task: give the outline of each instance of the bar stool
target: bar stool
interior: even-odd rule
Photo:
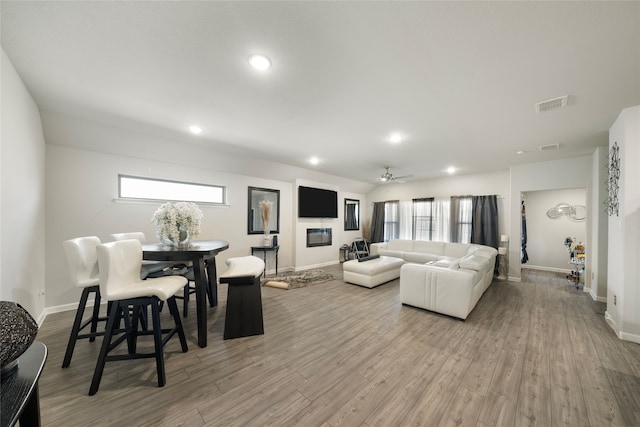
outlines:
[[[224,340],[229,339],[264,334],[263,317],[261,295],[260,277],[264,271],[265,265],[263,260],[254,256],[230,258],[226,261],[229,268],[220,278],[220,283],[228,283],[228,293],[225,317]]]
[[[100,274],[100,289],[102,296],[112,303],[101,349],[99,355],[88,395],[94,395],[98,390],[106,362],[111,361],[145,358],[155,358],[159,387],[165,386],[166,376],[164,365],[164,346],[177,332],[183,352],[189,351],[174,295],[186,285],[187,279],[181,276],[167,276],[143,280],[139,279],[142,257],[141,243],[137,240],[122,240],[99,245],[97,249]],[[159,303],[166,301],[176,326],[171,329],[161,329]],[[136,353],[137,339],[139,335],[153,335],[155,348],[153,353]],[[149,306],[151,307],[153,330],[145,331],[138,331],[138,318],[140,313]],[[111,351],[127,340],[128,354],[108,355]],[[124,319],[124,330],[117,329],[117,324]],[[129,315],[130,306],[133,308],[133,315]],[[115,334],[121,334],[116,339]]]
[[[180,273],[175,273],[172,269],[176,265],[170,262],[142,260],[141,278],[151,278],[177,274],[187,277],[189,283],[184,287],[183,296],[176,295],[176,298],[183,300],[183,316],[187,318],[190,295],[195,293],[195,286],[192,266],[182,264],[183,268]],[[133,239],[139,240],[142,244],[147,240],[143,232],[128,232],[124,233],[110,234],[114,241]],[[210,306],[217,305],[217,288],[210,281],[207,290]],[[214,265],[210,266],[208,260],[205,260],[206,270],[209,275],[213,267],[213,275],[215,278],[215,264],[214,259],[210,262]]]
[[[174,267],[172,262],[143,260],[141,270],[141,278],[154,277],[159,277],[165,275],[170,275],[171,273],[166,274],[165,271]],[[119,233],[111,234],[112,239],[115,241],[127,240],[134,239],[140,241],[140,243],[145,243],[146,237],[143,232],[128,232],[124,233]]]
[[[63,361],[62,368],[67,368],[70,364],[77,339],[88,339],[93,342],[96,336],[101,336],[105,332],[97,332],[97,321],[106,321],[107,317],[99,317],[99,311],[101,298],[99,284],[98,265],[96,247],[101,244],[100,238],[93,236],[72,239],[62,242],[72,283],[77,287],[82,288],[82,292]],[[83,322],[84,312],[90,293],[94,293],[94,303],[92,317]],[[79,333],[90,324],[90,333],[84,335]]]

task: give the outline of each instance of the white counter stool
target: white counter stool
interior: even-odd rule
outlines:
[[[155,357],[159,387],[165,386],[166,381],[163,347],[173,335],[178,334],[183,352],[188,350],[186,340],[174,295],[186,285],[187,279],[181,276],[168,276],[144,280],[139,279],[142,257],[142,246],[138,240],[124,240],[99,245],[97,249],[100,277],[100,291],[103,297],[112,303],[101,349],[99,355],[88,395],[94,395],[98,390],[106,362],[131,359],[148,358]],[[166,301],[176,326],[171,329],[161,329],[159,307],[160,301]],[[136,353],[137,336],[153,334],[155,349],[154,353]],[[138,319],[140,312],[149,306],[151,307],[153,330],[145,331],[138,331]],[[128,354],[109,355],[109,353],[126,339],[128,347]],[[117,329],[117,324],[124,319],[124,330]],[[133,315],[129,316],[129,307],[133,307]],[[114,340],[114,334],[122,334]]]
[[[185,264],[179,264],[184,267],[180,273],[176,273],[171,269],[177,266],[175,263],[163,261],[142,260],[141,278],[154,278],[163,276],[176,274],[185,276],[188,280],[188,284],[184,287],[183,296],[176,295],[176,298],[183,300],[183,316],[187,318],[190,295],[195,293],[195,280],[191,263]],[[128,232],[113,234],[110,236],[116,241],[131,239],[139,240],[142,244],[147,240],[143,232]],[[207,278],[209,285],[207,289],[207,293],[211,307],[217,305],[217,289],[215,281]],[[215,260],[205,260],[205,264],[207,275],[215,277]]]
[[[93,342],[96,336],[102,336],[104,332],[97,332],[98,321],[106,321],[106,317],[99,317],[99,311],[101,299],[99,284],[99,277],[96,247],[102,242],[95,236],[88,236],[68,240],[63,242],[63,247],[67,262],[71,280],[76,287],[82,288],[82,292],[61,368],[67,368],[70,364],[77,339],[88,339]],[[92,316],[83,322],[84,312],[89,296],[94,293],[94,303]],[[79,332],[91,324],[90,333],[84,334]]]
[[[142,260],[141,274],[141,278],[154,277],[159,277],[165,275],[164,271],[173,267],[173,263],[164,261],[158,261]],[[111,236],[114,241],[118,241],[134,239],[140,241],[140,243],[146,243],[146,235],[142,232],[127,232],[125,233],[119,233],[111,234]]]
[[[225,318],[224,339],[229,339],[264,334],[260,276],[264,273],[265,265],[263,260],[254,256],[230,258],[226,261],[229,268],[220,278],[220,283],[228,283],[228,294]]]

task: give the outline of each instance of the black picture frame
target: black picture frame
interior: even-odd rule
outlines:
[[[280,190],[256,187],[248,187],[248,234],[263,234],[264,232],[260,211],[259,202],[263,200],[270,200],[273,204],[270,220],[269,234],[279,234],[280,214]]]
[[[359,230],[359,222],[360,211],[359,204],[360,206],[360,201],[356,199],[352,199],[344,198],[344,231],[355,231]]]

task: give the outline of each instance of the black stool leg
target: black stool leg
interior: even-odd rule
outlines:
[[[167,300],[170,312],[174,319],[181,346],[183,352],[187,352],[188,350],[186,339],[177,306],[177,304],[174,297],[172,297]]]
[[[127,333],[128,350],[129,354],[135,354],[137,346],[138,326],[138,321],[140,318],[140,314],[144,308],[138,305],[134,305],[132,310],[131,321],[129,326],[127,319],[125,322]]]
[[[184,317],[188,317],[188,308],[190,296],[190,292],[191,290],[189,284],[189,283],[186,284],[184,288],[183,297],[183,315]]]
[[[162,333],[159,312],[159,305],[157,302],[156,297],[151,304],[152,318],[153,330],[155,349],[155,354],[157,369],[158,383],[159,387],[163,387],[166,382],[166,375],[164,367],[164,357],[162,339]]]
[[[93,377],[89,392],[89,395],[95,395],[98,390],[106,361],[106,357],[109,351],[118,313],[121,309],[119,301],[114,301],[110,310],[105,333]]]
[[[89,340],[90,342],[94,342],[97,331],[97,326],[99,319],[100,321],[99,314],[101,298],[99,287],[96,288],[94,300],[93,315],[91,324],[91,328],[90,330],[92,335]]]
[[[87,288],[83,288],[80,301],[78,306],[71,333],[69,339],[62,366],[62,368],[67,368],[70,364],[75,345],[80,328],[90,289],[88,286]]]

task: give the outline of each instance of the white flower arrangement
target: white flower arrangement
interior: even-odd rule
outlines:
[[[156,226],[156,233],[161,242],[170,242],[177,246],[177,245],[186,243],[200,234],[200,225],[203,214],[199,207],[195,203],[189,202],[168,202],[161,205],[153,214],[152,219]]]
[[[259,203],[260,212],[263,225],[264,234],[268,236],[269,232],[270,219],[273,203],[273,202],[268,200],[261,200]]]

